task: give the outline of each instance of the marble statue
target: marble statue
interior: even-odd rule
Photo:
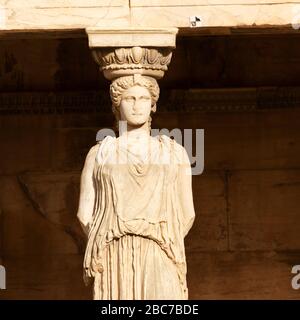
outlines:
[[[87,155],[81,177],[81,181],[78,218],[87,236],[87,245],[84,260],[84,280],[93,284],[94,299],[108,300],[115,299],[143,300],[150,299],[188,299],[188,290],[186,280],[187,267],[185,254],[184,239],[192,226],[195,216],[193,201],[191,179],[191,165],[185,148],[166,135],[151,136],[151,116],[156,110],[156,104],[159,97],[159,87],[156,80],[162,77],[171,59],[171,50],[174,45],[176,30],[157,30],[159,36],[164,32],[164,48],[125,47],[121,48],[93,47],[93,55],[107,79],[111,80],[110,93],[113,111],[117,124],[121,121],[126,124],[126,128],[118,132],[117,137],[107,136],[90,149]],[[120,44],[128,32],[129,44],[135,39],[140,42],[141,37],[157,39],[153,30],[135,30],[137,37],[131,35],[132,29],[116,36],[115,43]],[[100,44],[108,32],[113,41],[115,33],[110,30],[90,30],[89,35],[90,44],[96,45],[93,36]]]

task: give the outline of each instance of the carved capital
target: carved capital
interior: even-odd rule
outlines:
[[[98,48],[92,49],[92,53],[95,60],[99,65],[101,70],[107,79],[112,80],[118,77],[131,75],[134,74],[140,74],[153,77],[158,80],[163,77],[166,70],[168,70],[168,66],[171,60],[172,54],[171,48],[151,48],[133,47],[131,48]]]
[[[110,29],[92,29],[90,28],[86,30],[89,38],[89,44],[94,58],[106,78],[110,80],[123,76],[138,74],[152,77],[156,79],[162,78],[167,70],[171,60],[172,54],[172,50],[175,46],[176,35],[178,30],[176,28],[164,29],[157,29],[153,28],[149,29],[132,28],[124,30]]]

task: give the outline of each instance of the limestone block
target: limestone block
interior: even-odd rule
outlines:
[[[54,86],[55,74],[59,66],[57,62],[55,53],[58,46],[58,41],[47,41],[35,42],[35,45],[32,40],[27,40],[23,39],[18,41],[12,40],[6,40],[0,47],[0,71],[1,75],[0,80],[0,86],[2,91],[17,91],[21,90],[32,91],[33,88],[41,90],[47,90],[46,86],[42,86],[47,78],[48,85]]]
[[[261,2],[256,0],[245,3],[241,0],[232,0],[229,5],[225,0],[199,1],[192,0],[186,1],[161,1],[157,0],[151,1],[144,1],[135,0],[129,2],[125,0],[103,1],[90,0],[86,1],[79,0],[73,1],[52,1],[48,0],[38,1],[11,0],[7,1],[2,0],[0,5],[2,9],[2,17],[1,22],[2,30],[23,30],[27,29],[38,30],[73,29],[97,26],[108,27],[150,26],[163,27],[190,27],[190,16],[199,16],[201,20],[201,27],[205,27],[268,26],[285,26],[298,23],[299,3],[295,0],[284,3],[278,0],[265,0]]]
[[[174,78],[174,83],[179,88],[218,88],[231,88],[240,88],[244,87],[243,90],[247,90],[248,88],[268,86],[293,86],[298,84],[297,80],[300,69],[300,61],[298,53],[299,49],[299,43],[297,35],[267,35],[236,36],[184,37],[177,39],[178,46],[174,52],[174,64],[170,64],[170,70],[166,77]]]
[[[56,255],[52,255],[45,251],[44,254],[39,255],[15,256],[8,256],[4,259],[4,263],[7,273],[7,289],[1,291],[0,296],[4,299],[47,300],[52,299],[56,300],[73,299],[91,299],[90,289],[83,284],[82,277],[82,255],[72,254]]]
[[[75,243],[79,253],[83,252],[83,248],[85,240],[82,236],[81,229],[75,217],[78,205],[75,199],[79,194],[79,184],[80,176],[78,172],[62,173],[46,173],[29,173],[19,176],[19,180],[26,192],[32,203],[34,203],[37,211],[52,224],[69,235]]]
[[[128,26],[129,18],[129,8],[124,6],[116,7],[103,7],[99,6],[93,7],[81,7],[49,7],[51,8],[36,7],[32,8],[28,7],[12,7],[4,8],[2,12],[4,17],[1,22],[1,30],[24,30],[28,29],[35,30],[48,30],[71,29],[85,28],[88,26],[102,25],[100,24],[109,25]]]
[[[300,239],[299,206],[300,190],[299,186],[300,170],[261,170],[263,171],[254,170],[252,171],[241,171],[232,173],[229,179],[229,196],[230,248],[233,250],[249,250],[253,251],[260,250],[300,250]]]
[[[75,254],[83,252],[84,242],[84,238],[76,219],[76,212],[75,208],[76,204],[73,200],[76,193],[76,189],[79,185],[79,175],[68,174],[60,176],[50,175],[41,175],[33,176],[19,175],[18,177],[10,176],[5,176],[1,177],[0,190],[0,204],[2,215],[1,237],[3,242],[3,256],[16,255],[20,255],[24,256],[34,254],[42,255],[59,254]]]
[[[258,4],[256,2],[252,4],[228,4],[222,3],[214,5],[206,3],[205,5],[187,5],[183,6],[179,5],[164,6],[160,4],[156,6],[133,6],[131,10],[132,24],[139,26],[149,26],[154,25],[162,27],[163,26],[190,27],[190,16],[199,16],[202,22],[200,26],[205,27],[257,26],[260,25],[287,25],[295,22],[295,17],[299,12],[300,7],[299,4],[284,3],[272,4]]]
[[[11,8],[56,8],[61,7],[59,8],[80,7],[115,7],[126,6],[129,2],[126,0],[103,0],[99,1],[95,0],[62,0],[64,1],[58,0],[32,0],[28,1],[20,0],[1,0],[0,5],[4,7]]]
[[[88,151],[88,148],[95,144],[96,144],[96,134],[99,129],[97,128],[61,128],[56,130],[52,134],[53,147],[52,150],[53,154],[52,159],[52,167],[56,170],[63,170],[66,168],[73,170],[78,170],[82,169],[85,157]]]
[[[175,28],[158,28],[152,27],[142,28],[134,27],[124,28],[100,27],[92,27],[85,29],[88,35],[90,48],[97,47],[164,47],[168,47],[175,48],[176,35],[179,29]],[[121,58],[119,54],[118,58]]]
[[[299,264],[300,255],[293,253],[255,252],[220,252],[200,253],[196,251],[187,251],[188,267],[188,280],[190,299],[295,299],[299,299],[299,292],[291,288],[291,281],[293,276],[291,273],[292,266]]]
[[[189,6],[205,6],[209,5],[213,6],[224,5],[228,5],[228,1],[224,0],[209,0],[209,4],[206,0],[149,0],[131,0],[131,7],[156,7],[160,6],[164,7],[171,6],[178,6],[182,7]],[[261,0],[263,1],[255,0],[250,0],[245,3],[245,0],[230,0],[230,4],[239,4],[247,6],[248,5],[252,5],[275,4],[281,4],[283,0]],[[293,0],[288,3],[299,3],[299,0]]]
[[[201,175],[193,176],[193,194],[196,217],[193,226],[185,240],[185,244],[188,251],[193,250],[209,251],[218,250],[227,250],[227,244],[228,240],[227,227],[226,196],[224,178],[221,172],[206,172]]]
[[[9,118],[3,117],[0,121],[2,125],[5,121],[7,125],[0,126],[0,134],[1,152],[2,156],[0,162],[0,173],[5,174],[14,173],[26,170],[38,170],[44,168],[51,168],[51,159],[53,156],[51,153],[51,131],[46,128],[42,128],[43,124],[42,120],[39,124],[35,120],[29,121],[32,127],[26,127],[26,121],[25,117]],[[51,124],[51,120],[48,119],[48,123]],[[12,126],[8,127],[10,123]]]
[[[234,170],[249,169],[253,170],[262,169],[272,169],[276,168],[280,169],[295,168],[299,168],[300,158],[299,148],[300,138],[299,128],[300,118],[300,112],[296,109],[288,109],[284,110],[276,110],[245,112],[220,112],[217,114],[213,112],[199,113],[179,113],[180,125],[181,128],[204,128],[205,150],[205,170],[210,169],[221,169]]]

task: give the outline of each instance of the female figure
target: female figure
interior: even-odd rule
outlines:
[[[155,79],[146,76],[134,75],[119,78],[113,81],[110,90],[114,113],[117,120],[127,121],[127,129],[116,138],[108,136],[90,149],[82,173],[78,217],[88,237],[87,246],[84,261],[84,276],[86,280],[93,279],[94,299],[188,299],[188,290],[186,284],[186,263],[184,245],[184,238],[193,224],[195,214],[192,196],[190,163],[185,149],[173,140],[164,135],[155,137],[150,136],[151,113],[155,111],[159,93],[159,88]]]

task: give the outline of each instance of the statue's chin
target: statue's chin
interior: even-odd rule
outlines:
[[[133,128],[138,128],[142,126],[147,122],[145,121],[131,121],[129,122],[130,121],[126,122],[129,124],[127,125]]]

